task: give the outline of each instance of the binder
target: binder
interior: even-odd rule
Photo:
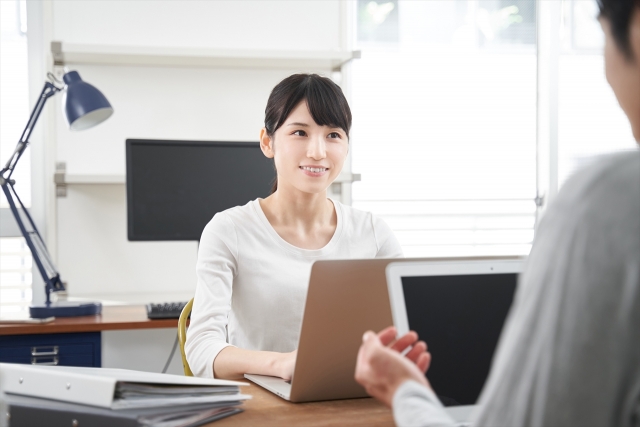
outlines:
[[[124,427],[141,427],[145,426],[168,427],[196,427],[242,412],[237,406],[240,402],[228,402],[216,404],[194,405],[183,407],[179,409],[168,407],[120,410],[116,411],[109,409],[23,396],[7,394],[7,401],[8,405],[7,414],[11,427],[68,427],[72,426],[111,427],[115,426]]]
[[[235,402],[250,399],[251,396],[240,394],[238,387],[249,384],[241,382],[213,379],[209,379],[117,369],[25,365],[0,363],[0,373],[5,393],[55,400],[116,410],[171,405],[189,405],[203,403]],[[134,399],[118,398],[116,392],[123,383],[128,383],[167,386],[167,395],[162,395],[162,387],[158,387],[159,392],[151,398]],[[174,395],[168,392],[177,386],[187,387],[192,391],[191,395]],[[212,392],[211,387],[220,387],[220,393]],[[197,393],[200,388],[204,393]]]

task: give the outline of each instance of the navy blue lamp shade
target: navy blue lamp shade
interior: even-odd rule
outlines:
[[[95,126],[110,117],[113,113],[113,109],[107,99],[98,89],[82,80],[78,72],[74,71],[70,71],[62,77],[66,85],[63,95],[63,108],[71,130],[84,130]]]

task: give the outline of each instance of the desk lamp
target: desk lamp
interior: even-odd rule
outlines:
[[[29,309],[31,318],[63,317],[101,314],[102,303],[83,303],[64,301],[51,302],[51,293],[65,290],[64,286],[33,220],[14,189],[15,181],[11,177],[16,165],[29,143],[29,138],[47,100],[58,92],[63,92],[63,109],[71,130],[82,130],[90,128],[102,122],[112,115],[113,109],[107,99],[98,89],[82,80],[76,71],[70,71],[63,75],[64,86],[60,87],[56,83],[63,84],[50,73],[42,91],[38,99],[15,150],[7,163],[0,172],[0,184],[10,206],[11,211],[29,248],[38,269],[45,283],[46,303],[42,305],[31,305]]]

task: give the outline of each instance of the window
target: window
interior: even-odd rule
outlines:
[[[28,304],[32,301],[32,292],[31,288],[32,280],[32,259],[30,251],[22,237],[4,237],[0,239],[0,258],[2,265],[0,269],[0,315],[11,315],[22,312],[26,312]]]
[[[363,57],[352,65],[352,109],[354,113],[352,171],[362,174],[362,181],[353,184],[353,205],[381,216],[394,231],[407,256],[521,255],[529,253],[534,231],[536,204],[536,9],[534,0],[484,0],[377,1],[359,0],[358,4],[357,45]]]
[[[599,155],[618,151],[636,149],[636,145],[633,137],[628,119],[620,108],[613,92],[605,79],[603,52],[604,36],[597,20],[598,8],[595,1],[574,1],[566,1],[563,5],[560,38],[562,43],[559,60],[558,127],[558,180],[561,184],[578,168],[589,163]],[[587,103],[585,98],[586,89],[590,95]]]
[[[27,43],[26,32],[26,1],[0,1],[0,86],[0,161],[3,166],[13,152],[29,116]],[[16,227],[10,227],[15,223],[9,210],[6,198],[3,193],[0,197],[0,263],[0,315],[26,311],[27,306],[31,301],[31,255],[25,242]],[[26,207],[31,206],[31,183],[30,150],[26,150],[12,177],[16,180],[16,189]]]
[[[0,92],[2,96],[0,100],[0,160],[3,166],[14,150],[29,117],[28,76],[28,69],[26,28],[19,23],[26,21],[26,10],[17,7],[27,2],[3,1],[0,4],[0,17],[1,21],[0,34]],[[13,175],[16,182],[15,188],[26,207],[30,206],[31,200],[30,150],[27,149]],[[4,195],[0,200],[0,208],[8,208],[8,203]]]

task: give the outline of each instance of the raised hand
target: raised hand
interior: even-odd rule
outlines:
[[[369,394],[391,407],[393,396],[400,385],[408,380],[413,380],[430,388],[430,386],[424,374],[428,368],[432,357],[426,350],[426,344],[418,340],[417,334],[412,331],[395,340],[396,330],[392,327],[382,331],[377,335],[371,331],[366,332],[363,337],[363,342],[359,351],[355,375],[355,379],[362,385]],[[408,349],[406,356],[400,354]]]
[[[418,336],[416,332],[411,331],[396,340],[397,331],[394,326],[390,326],[381,331],[377,334],[382,344],[387,347],[400,353],[402,353],[410,347],[410,349],[405,355],[405,357],[414,362],[423,373],[426,373],[431,361],[431,355],[427,351],[427,344],[423,341],[418,341]]]

